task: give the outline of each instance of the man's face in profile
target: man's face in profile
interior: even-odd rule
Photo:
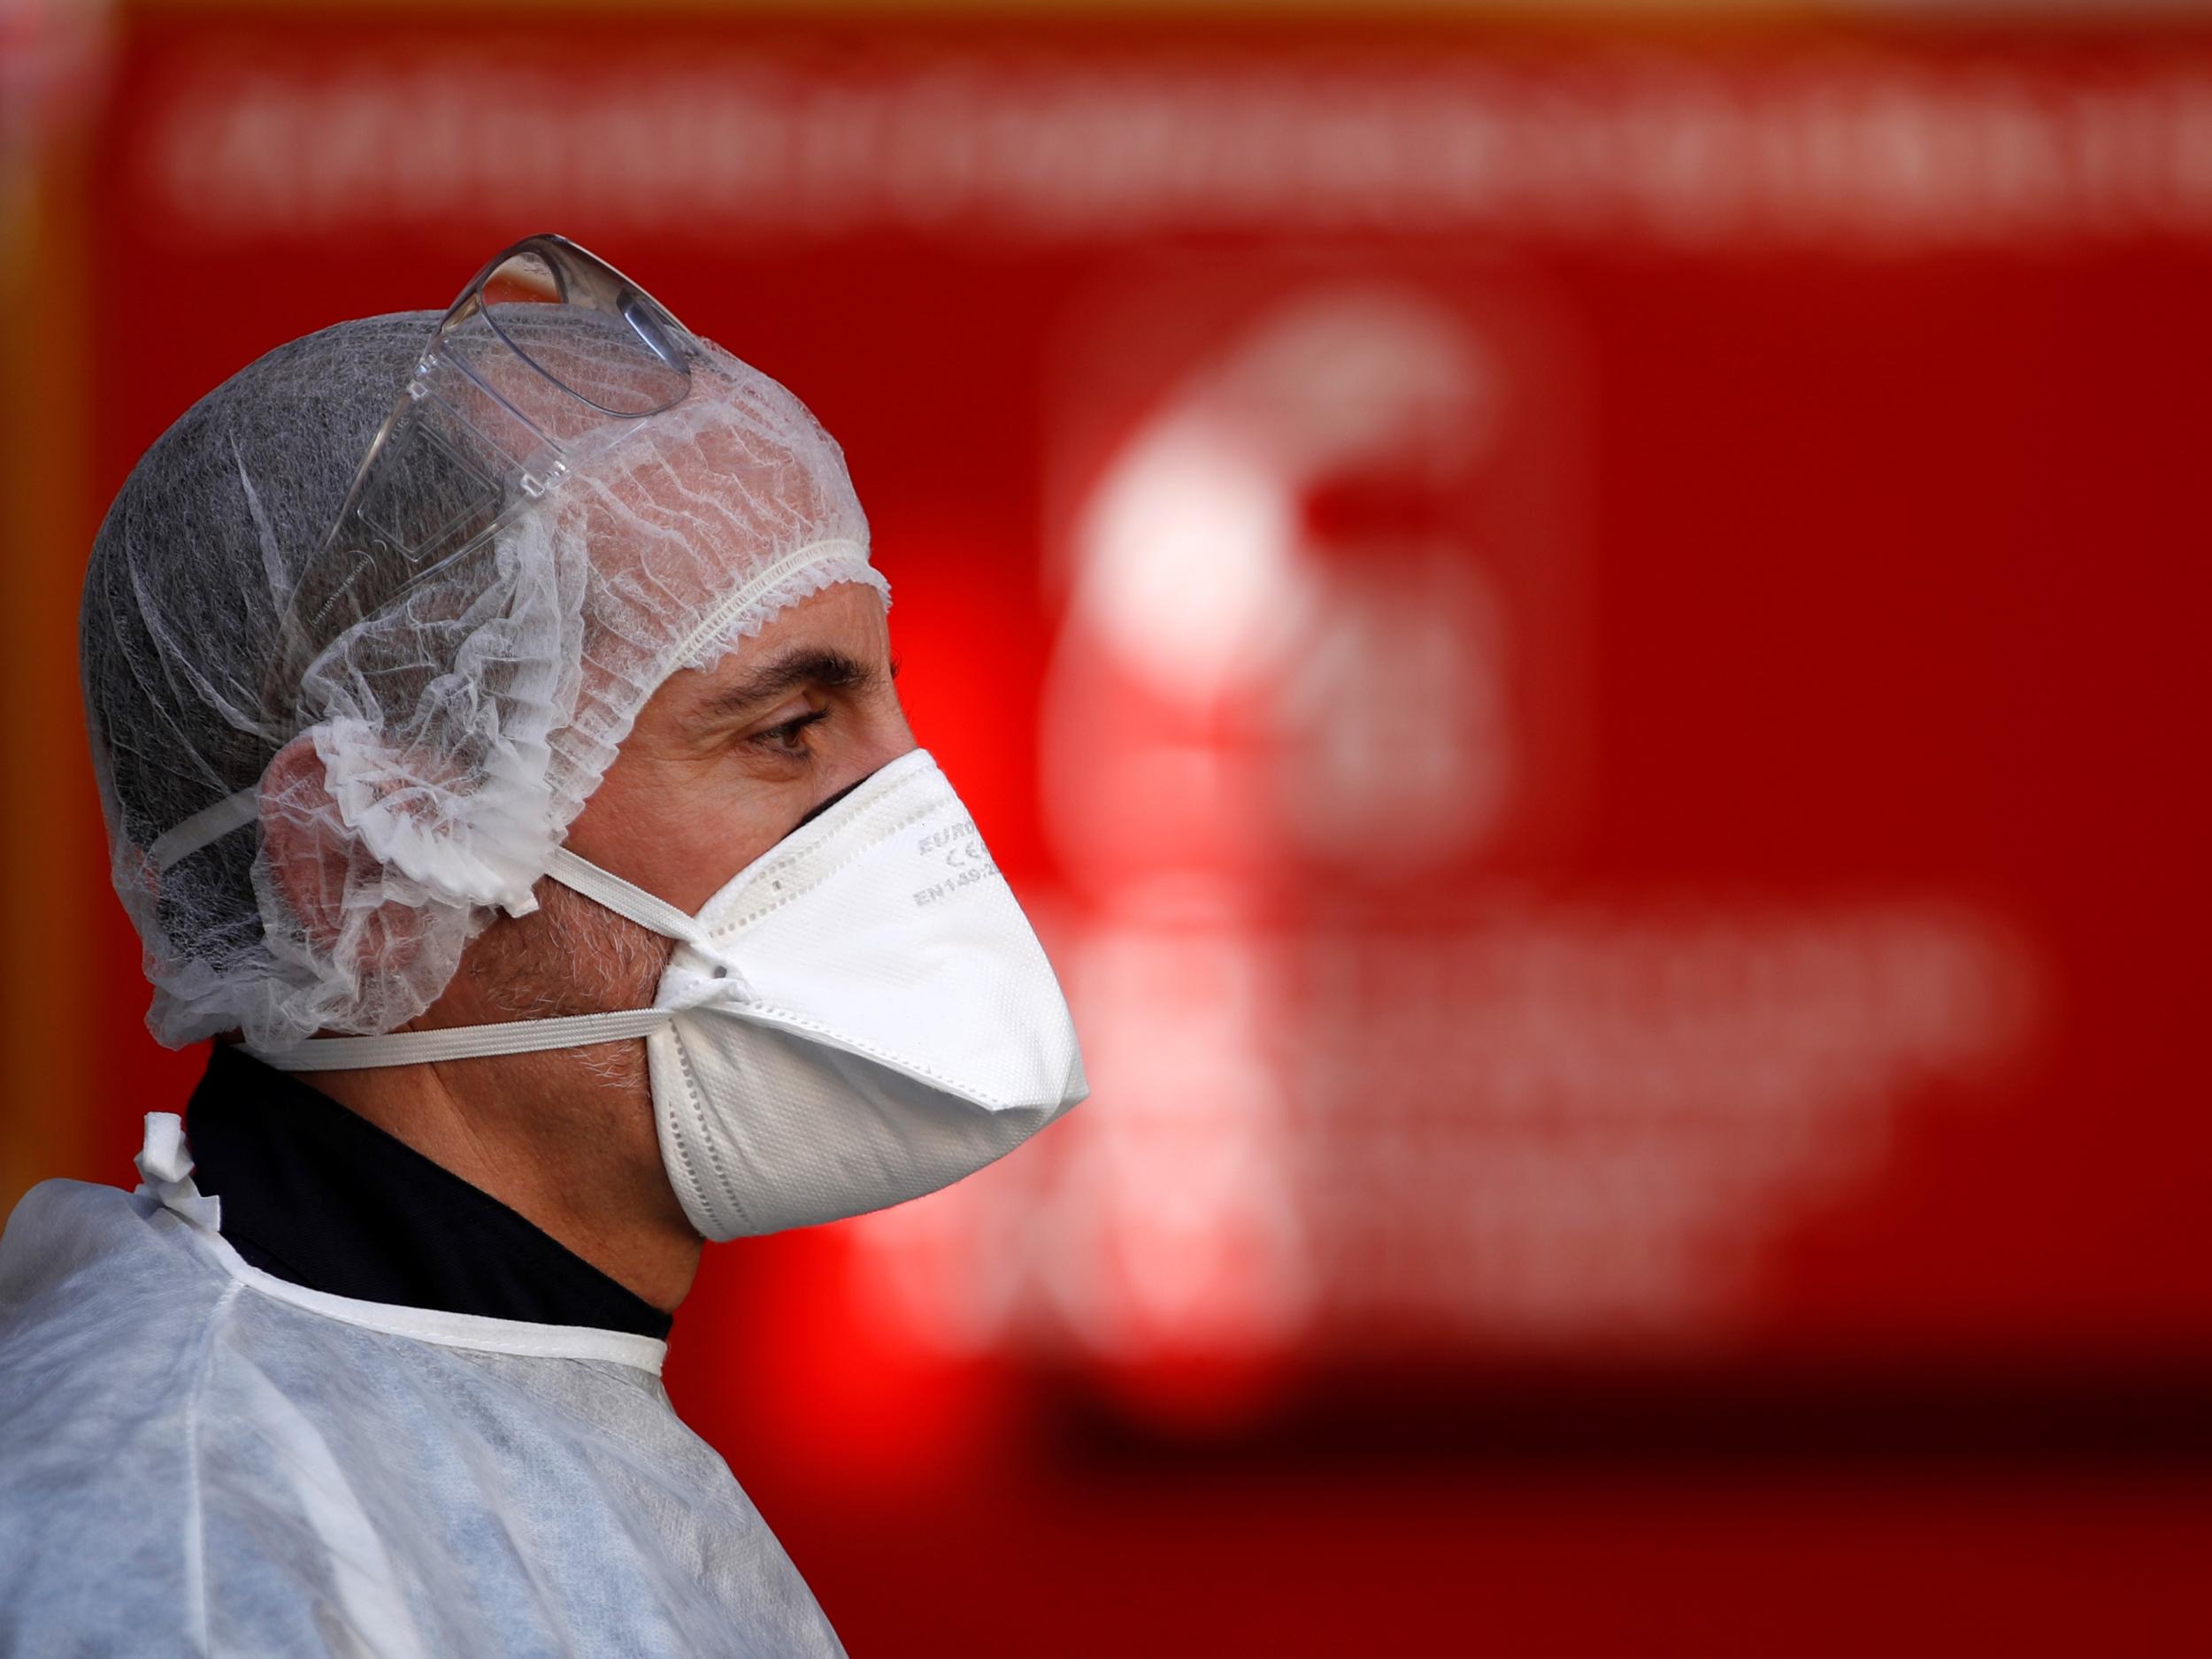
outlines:
[[[688,914],[794,829],[812,809],[917,746],[899,704],[884,601],[872,587],[842,581],[787,607],[703,670],[679,669],[650,697],[565,838],[572,851]],[[537,912],[498,919],[468,948],[454,981],[417,1025],[421,1029],[650,1008],[672,944],[549,878],[536,883]],[[527,1102],[534,1131],[580,1127],[603,1139],[605,1183],[690,1237],[662,1164],[641,1042],[511,1056],[507,1064],[529,1081],[507,1098]],[[696,466],[645,468],[617,487],[633,495],[744,490],[756,480]],[[592,540],[595,569],[633,577],[649,568],[651,545],[615,521]],[[703,611],[714,595],[684,595]],[[748,572],[732,572],[726,580],[733,591]]]

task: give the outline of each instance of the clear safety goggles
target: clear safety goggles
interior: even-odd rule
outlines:
[[[372,442],[334,523],[292,595],[273,689],[289,696],[309,661],[356,622],[384,611],[432,577],[488,552],[498,530],[562,483],[577,448],[679,403],[689,394],[698,342],[666,309],[607,263],[563,237],[544,234],[526,238],[495,256],[461,292],[435,330],[396,403]]]

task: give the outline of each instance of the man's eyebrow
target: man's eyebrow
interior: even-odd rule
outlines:
[[[826,690],[853,691],[871,689],[884,678],[882,670],[833,648],[797,646],[753,668],[741,679],[704,696],[695,710],[695,718],[708,720],[733,718],[780,699],[802,687],[810,686]],[[890,672],[895,678],[895,664]]]

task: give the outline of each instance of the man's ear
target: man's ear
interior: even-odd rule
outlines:
[[[348,877],[361,849],[342,827],[336,804],[327,787],[325,767],[310,732],[291,738],[265,769],[257,790],[264,849],[270,874],[282,899],[314,945],[326,952],[335,947],[341,934]]]

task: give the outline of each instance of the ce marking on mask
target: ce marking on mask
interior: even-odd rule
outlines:
[[[922,837],[916,846],[920,856],[941,865],[949,873],[945,879],[916,889],[913,897],[918,908],[934,903],[972,884],[1001,876],[997,866],[971,819],[966,819]]]

